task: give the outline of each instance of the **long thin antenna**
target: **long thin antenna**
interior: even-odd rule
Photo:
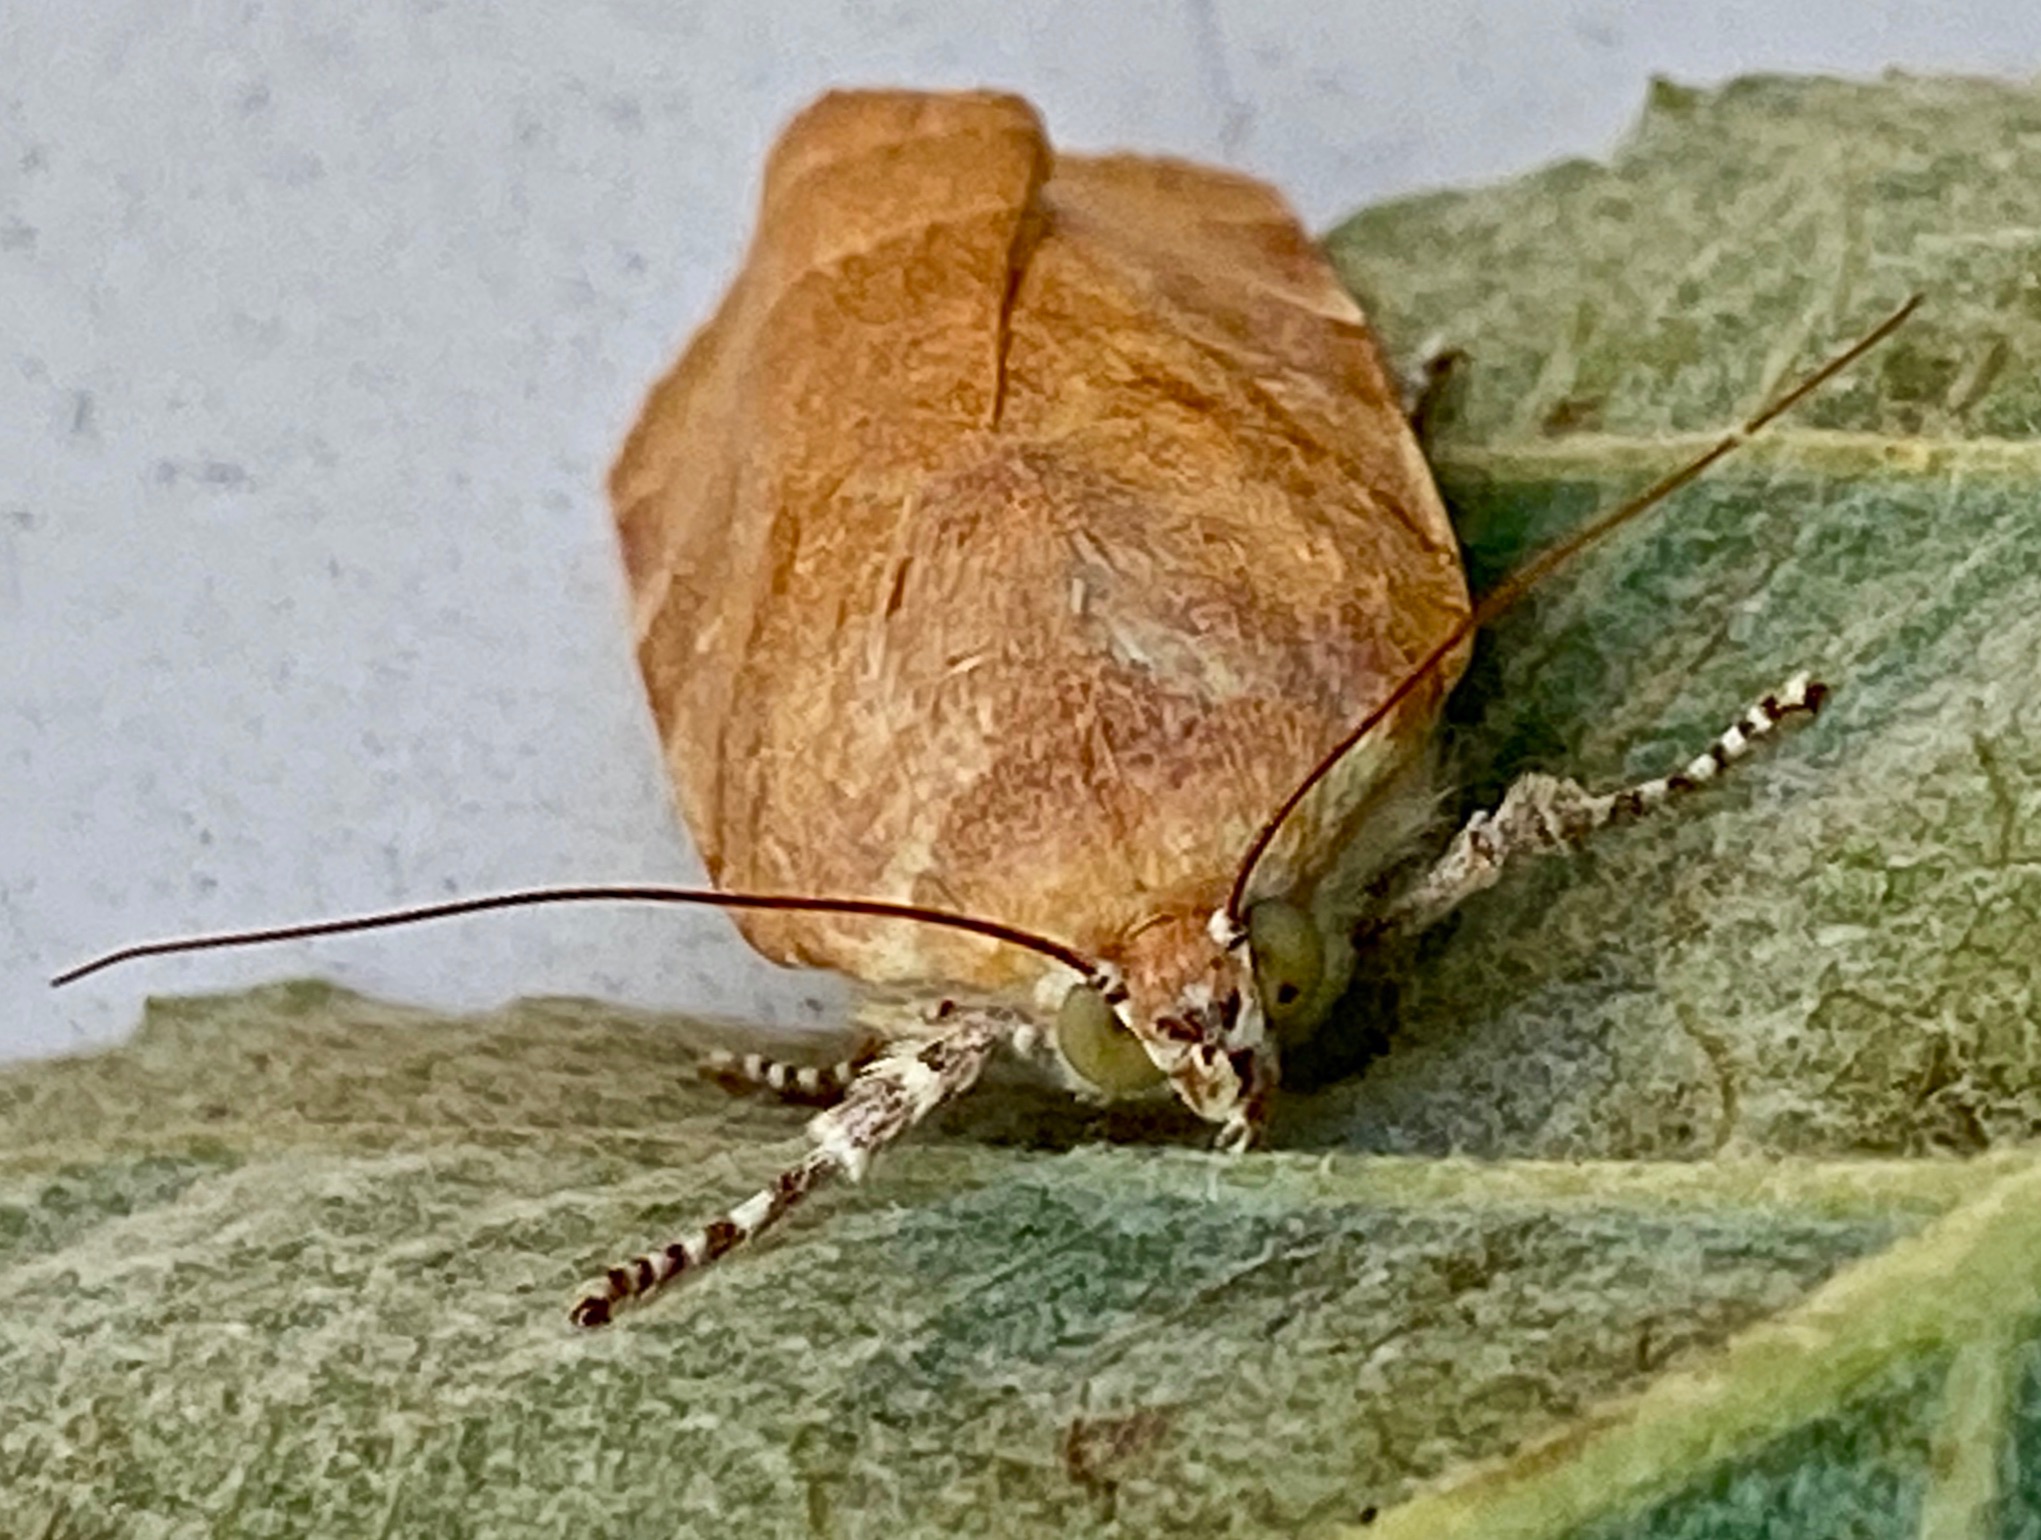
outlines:
[[[726,909],[839,914],[911,921],[951,928],[1036,952],[1092,978],[1100,973],[1097,963],[1060,942],[1001,922],[926,907],[877,900],[747,893],[656,885],[600,884],[516,890],[364,915],[242,931],[194,935],[132,945],[89,960],[52,978],[51,987],[61,987],[124,962],[155,956],[237,947],[379,929],[508,908],[584,902],[616,902],[701,905]]]
[[[1696,478],[1883,341],[1912,315],[1924,298],[1917,292],[1854,344],[1793,384],[1740,426],[1639,493],[1525,564],[1483,597],[1457,627],[1367,715],[1329,750],[1260,828],[1240,862],[1227,903],[1226,914],[1236,927],[1241,923],[1245,897],[1257,864],[1297,806],[1346,754],[1430,677],[1470,635],[1499,616],[1551,573]]]

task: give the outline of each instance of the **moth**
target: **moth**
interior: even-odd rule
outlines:
[[[1277,192],[1245,176],[1165,159],[1055,154],[1033,109],[1012,95],[833,93],[797,117],[771,152],[753,246],[723,303],[651,393],[610,477],[639,665],[681,808],[716,889],[602,887],[495,895],[374,916],[127,948],[65,976],[154,952],[328,933],[537,901],[634,898],[725,906],[768,959],[841,971],[869,987],[870,1056],[829,1070],[724,1059],[711,1072],[828,1104],[810,1122],[811,1150],[765,1188],[659,1250],[613,1267],[570,1311],[585,1328],[761,1235],[828,1178],[860,1178],[874,1155],[973,1084],[995,1053],[1014,1052],[1084,1096],[1174,1095],[1238,1152],[1261,1134],[1278,1081],[1281,1043],[1318,1023],[1351,982],[1359,937],[1422,929],[1525,854],[1557,850],[1710,780],[1784,720],[1819,709],[1825,689],[1803,674],[1763,698],[1681,771],[1607,794],[1533,774],[1459,832],[1433,866],[1385,892],[1383,877],[1431,806],[1429,742],[1477,627],[1554,569],[1701,472],[1898,326],[1914,301],[1646,492],[1594,521],[1473,604],[1451,526],[1407,417],[1403,393],[1358,308]]]

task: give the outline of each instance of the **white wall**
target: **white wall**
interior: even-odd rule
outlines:
[[[98,948],[173,931],[264,923],[543,880],[699,877],[674,824],[628,655],[600,477],[641,392],[727,279],[745,237],[759,158],[781,120],[829,83],[1002,84],[1035,97],[1063,144],[1144,146],[1234,162],[1280,181],[1316,222],[1397,190],[1504,175],[1559,155],[1601,153],[1635,113],[1652,72],[1703,83],[1752,69],[2033,72],[2041,60],[2041,8],[2022,0],[1915,6],[1848,0],[1631,6],[1587,0],[1340,4],[1261,0],[1059,4],[1012,0],[816,0],[781,4],[571,0],[485,6],[390,0],[321,7],[270,0],[8,0],[0,30],[0,1057],[106,1039],[132,1024],[143,996],[315,971],[370,991],[452,1004],[562,991],[797,1019],[825,989],[772,976],[713,914],[548,911],[318,945],[142,964],[52,996],[42,979]]]

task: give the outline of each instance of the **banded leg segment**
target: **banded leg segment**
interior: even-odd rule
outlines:
[[[859,1181],[874,1155],[975,1082],[993,1052],[1014,1032],[1021,1019],[1017,1013],[974,1008],[940,1015],[933,1037],[899,1044],[863,1066],[838,1104],[811,1119],[808,1131],[815,1148],[765,1187],[697,1231],[613,1268],[569,1311],[573,1324],[589,1329],[607,1324],[621,1304],[653,1294],[687,1271],[698,1271],[769,1229],[826,1181],[840,1174]]]
[[[1792,717],[1817,713],[1829,690],[1803,672],[1753,706],[1681,770],[1610,794],[1590,794],[1573,781],[1532,772],[1514,781],[1498,808],[1474,814],[1437,863],[1367,926],[1371,933],[1394,930],[1413,933],[1429,927],[1474,894],[1495,884],[1510,859],[1573,848],[1604,826],[1641,819],[1677,795],[1704,786],[1748,754],[1756,743]]]
[[[756,1053],[737,1054],[720,1048],[705,1055],[698,1068],[702,1077],[735,1094],[762,1090],[777,1099],[791,1104],[827,1107],[840,1102],[860,1072],[880,1054],[876,1042],[835,1063],[821,1066],[791,1063]]]

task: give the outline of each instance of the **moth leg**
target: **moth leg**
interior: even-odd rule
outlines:
[[[1365,926],[1366,938],[1391,930],[1415,934],[1439,920],[1467,898],[1493,885],[1510,859],[1574,848],[1602,826],[1640,819],[1677,795],[1709,783],[1791,716],[1817,713],[1829,689],[1802,672],[1754,705],[1683,769],[1609,794],[1589,794],[1574,781],[1531,772],[1514,781],[1498,808],[1474,814],[1437,863]]]
[[[1427,341],[1415,365],[1404,374],[1400,381],[1405,414],[1421,446],[1426,446],[1453,409],[1463,369],[1470,357],[1464,349],[1446,344],[1442,338],[1435,336]]]
[[[614,1267],[569,1311],[573,1324],[587,1329],[606,1325],[621,1304],[653,1294],[684,1273],[700,1270],[774,1226],[820,1185],[839,1175],[860,1180],[873,1155],[974,1083],[989,1057],[1017,1028],[1020,1013],[989,1009],[951,1010],[939,1016],[928,1038],[893,1045],[857,1072],[840,1103],[811,1119],[807,1130],[815,1148],[751,1197],[662,1249]]]
[[[699,1063],[699,1074],[705,1079],[734,1094],[762,1091],[788,1104],[830,1107],[841,1101],[858,1074],[880,1054],[880,1044],[875,1040],[859,1044],[850,1055],[830,1065],[795,1064],[756,1053],[739,1054],[719,1049],[707,1053]]]

